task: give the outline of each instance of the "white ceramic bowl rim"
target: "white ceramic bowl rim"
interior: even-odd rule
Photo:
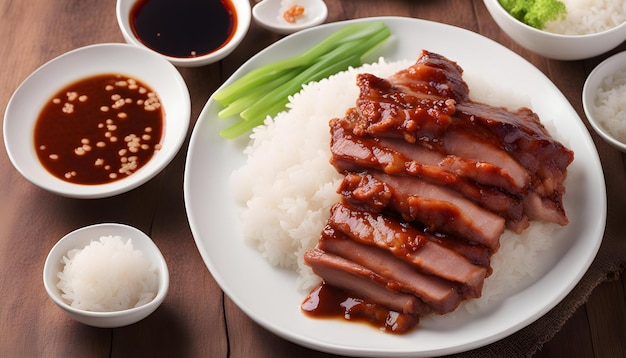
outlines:
[[[607,34],[614,32],[618,32],[624,27],[626,27],[626,21],[613,27],[607,29],[603,31],[587,34],[568,35],[564,34],[555,33],[544,30],[538,29],[527,24],[514,17],[500,4],[498,0],[493,0],[498,6],[500,12],[518,22],[525,28],[530,31],[535,33],[540,34],[556,39],[588,38],[601,37]]]
[[[7,104],[4,120],[4,136],[7,153],[14,167],[27,179],[37,186],[59,195],[78,198],[98,198],[116,195],[138,187],[159,173],[177,154],[186,137],[190,121],[191,107],[189,92],[184,80],[176,68],[163,58],[150,51],[129,44],[115,43],[103,43],[82,47],[65,53],[45,63],[28,76],[18,87]],[[44,103],[63,87],[77,80],[101,73],[119,73],[137,78],[156,91],[160,98],[165,114],[162,147],[144,166],[128,177],[113,182],[97,185],[83,185],[71,183],[58,178],[49,173],[40,163],[33,144],[33,132],[37,117]]]
[[[582,99],[584,112],[592,128],[605,140],[616,148],[626,152],[626,143],[622,142],[617,139],[600,123],[596,119],[592,109],[595,102],[597,89],[601,86],[605,79],[609,76],[620,70],[626,70],[626,51],[622,51],[609,57],[596,66],[591,72],[587,78],[583,86],[583,92]]]
[[[236,15],[236,26],[234,34],[226,44],[214,51],[200,56],[192,57],[175,57],[162,54],[146,45],[136,37],[132,30],[130,23],[130,12],[136,0],[117,0],[116,7],[116,14],[118,25],[124,38],[128,43],[151,51],[163,57],[173,64],[179,66],[197,66],[204,65],[219,61],[231,53],[241,42],[247,33],[252,19],[251,8],[248,0],[230,0],[235,9]]]
[[[96,318],[112,318],[136,313],[148,309],[153,305],[161,303],[169,291],[169,273],[165,259],[156,245],[147,235],[137,228],[128,225],[116,223],[101,223],[79,228],[66,234],[51,248],[44,265],[43,276],[44,286],[49,295],[54,302],[68,312],[87,317]],[[120,235],[123,240],[132,239],[134,250],[140,250],[151,260],[155,261],[158,274],[158,286],[156,296],[144,305],[123,310],[100,312],[83,310],[73,307],[61,298],[60,291],[56,285],[56,281],[52,282],[51,277],[56,278],[57,267],[62,267],[60,260],[69,250],[74,248],[81,249],[88,245],[90,241],[98,240],[101,235],[88,236],[88,231],[108,230],[112,236]],[[74,246],[68,243],[78,237]]]

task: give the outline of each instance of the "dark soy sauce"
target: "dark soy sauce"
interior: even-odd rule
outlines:
[[[237,16],[233,5],[230,0],[139,0],[131,10],[130,19],[131,27],[136,37],[150,48],[158,52],[171,57],[186,58],[201,56],[216,51],[225,45],[232,37],[236,28]]]

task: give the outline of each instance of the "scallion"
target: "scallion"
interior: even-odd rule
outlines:
[[[219,113],[220,117],[225,118],[239,114],[241,121],[220,132],[221,137],[234,138],[263,123],[267,116],[273,116],[285,109],[290,96],[301,90],[304,84],[322,79],[352,67],[360,66],[366,56],[384,42],[392,33],[383,21],[372,22],[361,22],[347,25],[330,35],[314,46],[296,56],[273,62],[250,71],[232,83],[220,89],[213,95],[213,99],[224,107]]]

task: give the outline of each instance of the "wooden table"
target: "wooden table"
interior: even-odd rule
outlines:
[[[328,355],[303,348],[275,336],[251,321],[222,292],[201,260],[188,225],[183,200],[183,171],[187,144],[161,174],[146,184],[126,194],[100,200],[77,200],[56,196],[31,185],[12,168],[3,145],[0,154],[0,357],[74,357],[167,356],[237,357],[320,357]],[[41,279],[44,259],[57,240],[69,231],[98,222],[118,222],[130,224],[150,234],[165,256],[170,268],[171,280],[170,292],[163,305],[151,316],[137,324],[117,329],[101,329],[85,326],[70,319],[47,298]],[[69,50],[95,43],[124,41],[115,21],[115,0],[19,1],[1,0],[0,37],[3,41],[0,71],[0,107],[4,111],[12,93],[29,74],[45,62]],[[410,16],[454,25],[480,33],[505,45],[529,60],[550,77],[584,118],[580,96],[586,75],[607,55],[585,61],[564,62],[548,60],[522,49],[498,30],[481,1],[351,0],[327,0],[330,21],[381,15]],[[534,356],[562,356],[609,357],[626,356],[626,314],[624,290],[626,281],[623,277],[600,285],[562,328],[555,326],[554,331],[561,330]],[[180,68],[191,92],[193,125],[210,94],[239,66],[251,56],[279,38],[253,24],[243,44],[230,56],[219,63],[200,68]],[[609,218],[607,230],[623,237],[626,231],[623,219],[625,173],[621,155],[593,135],[603,162],[609,194]]]

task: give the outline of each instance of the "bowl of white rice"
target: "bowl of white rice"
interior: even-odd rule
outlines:
[[[138,322],[153,313],[162,303],[168,291],[169,285],[169,273],[165,259],[158,248],[146,234],[136,228],[127,225],[115,223],[102,223],[81,228],[69,233],[59,240],[51,250],[44,264],[43,279],[45,288],[52,301],[77,321],[90,326],[105,328],[121,327]]]
[[[560,0],[566,6],[566,14],[554,20],[547,21],[541,30],[517,19],[504,9],[498,0],[484,0],[485,6],[500,29],[521,46],[528,50],[548,58],[559,60],[580,60],[594,57],[610,51],[626,40],[626,2],[619,0]]]
[[[589,75],[583,87],[582,101],[585,114],[592,128],[607,142],[622,152],[626,152],[626,50],[608,58],[598,65]]]

